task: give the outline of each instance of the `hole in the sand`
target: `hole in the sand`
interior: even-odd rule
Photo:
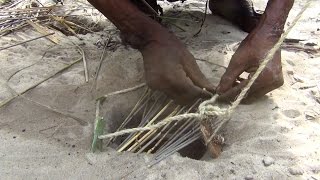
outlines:
[[[186,157],[199,160],[204,156],[207,150],[201,135],[198,122],[190,120],[190,121],[173,122],[159,129],[142,132],[134,133],[127,135],[120,136],[112,140],[111,143],[107,143],[108,146],[113,148],[119,152],[128,151],[134,153],[143,153],[154,154],[157,160],[163,158],[175,153],[179,153],[181,157]],[[185,112],[194,112],[196,108],[190,107],[182,107],[170,102],[168,99],[156,95],[152,98],[143,101],[134,112],[130,116],[130,110],[124,110],[114,109],[107,119],[108,119],[107,126],[109,132],[116,132],[121,126],[121,129],[128,129],[136,127],[144,127],[148,124],[153,124],[158,122],[171,115],[181,114]],[[128,121],[126,125],[122,126],[122,123]]]

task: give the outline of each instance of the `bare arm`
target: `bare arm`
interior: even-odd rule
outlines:
[[[142,12],[129,0],[88,0],[94,6],[112,22],[121,32],[125,40],[133,47],[138,49],[142,54],[144,62],[145,76],[148,85],[153,89],[162,91],[181,104],[187,104],[201,97],[209,97],[210,93],[202,89],[205,88],[210,91],[214,91],[214,87],[209,82],[201,72],[193,56],[186,48],[180,40],[155,21]]]

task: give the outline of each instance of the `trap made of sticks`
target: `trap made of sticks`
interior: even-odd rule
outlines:
[[[127,151],[135,153],[143,153],[154,154],[154,161],[151,165],[155,164],[175,153],[178,152],[183,156],[189,157],[195,159],[200,159],[206,151],[206,144],[210,153],[214,158],[218,157],[222,150],[221,146],[223,142],[223,138],[220,136],[215,136],[210,139],[216,124],[212,124],[211,121],[199,121],[192,118],[188,118],[182,121],[175,121],[169,122],[158,128],[152,128],[146,131],[140,131],[117,136],[106,139],[105,144],[113,147],[119,152]],[[158,92],[154,92],[147,88],[131,111],[121,124],[115,131],[115,134],[121,130],[136,128],[144,128],[149,127],[163,121],[167,118],[188,113],[196,112],[201,101],[200,99],[190,106],[181,106],[176,104],[162,93]],[[103,120],[97,116],[98,120],[96,124],[95,137],[94,143],[91,149],[95,150],[97,145],[96,142],[104,138],[102,134],[104,125],[100,124]]]
[[[162,98],[163,95],[147,90],[145,92],[114,134],[102,135],[103,129],[103,119],[99,115],[100,101],[108,96],[100,97],[97,102],[97,107],[95,128],[92,146],[93,151],[100,145],[102,145],[102,139],[108,139],[108,144],[116,142],[119,136],[126,135],[122,137],[123,139],[116,147],[119,152],[124,151],[128,151],[138,153],[145,152],[154,154],[154,161],[150,166],[164,159],[174,153],[186,147],[202,137],[213,157],[217,157],[221,151],[221,145],[223,142],[223,138],[216,136],[217,132],[230,120],[231,115],[246,95],[255,81],[259,76],[281,46],[288,34],[300,19],[302,15],[312,2],[312,0],[308,0],[288,28],[282,35],[273,48],[269,51],[261,62],[258,68],[236,99],[229,107],[222,109],[217,105],[214,105],[219,95],[215,95],[210,99],[203,102],[199,100],[189,107],[184,107],[176,105],[170,100],[166,98]],[[139,123],[137,127],[124,129],[138,112],[142,112]],[[119,93],[129,92],[127,91],[121,91]],[[194,109],[198,106],[198,110]],[[138,85],[138,88],[143,87]],[[197,111],[194,113],[191,111]]]

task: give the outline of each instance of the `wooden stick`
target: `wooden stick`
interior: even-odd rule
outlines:
[[[136,103],[134,107],[129,114],[122,123],[117,129],[116,131],[118,131],[122,129],[128,124],[126,123],[129,123],[133,116],[140,111],[140,107],[141,109],[144,105],[143,103],[141,106],[141,104],[145,98],[149,96],[150,94],[150,93],[149,89],[146,89],[144,93],[140,98],[137,103]],[[113,137],[115,138],[110,138],[107,144],[105,145],[107,146],[112,142],[116,140],[117,137]]]
[[[150,131],[141,138],[133,145],[127,150],[129,151],[133,151],[133,152],[146,141],[152,137],[152,135],[156,133],[157,131],[158,130],[154,130]],[[168,118],[174,116],[176,113],[177,115],[178,109],[180,109],[180,106],[178,106],[165,118]],[[162,129],[160,132],[166,128],[170,123],[168,124],[163,128]]]
[[[162,136],[158,141],[153,147],[149,149],[147,153],[152,153],[152,151],[158,147],[158,146],[164,139],[168,134],[175,126],[178,123],[172,123],[174,124],[168,123],[167,125],[163,127],[159,133],[153,138],[152,142],[159,138],[159,136],[161,136],[162,134]],[[186,107],[182,107],[177,113],[174,114],[177,115],[181,113]],[[167,127],[169,127],[168,131],[167,128]]]
[[[189,128],[194,124],[193,119],[190,119],[188,120],[181,125],[171,136],[167,141],[165,144],[164,144],[159,148],[157,153],[168,146],[169,145],[174,142],[174,140],[178,138],[181,134],[182,133]],[[199,99],[184,113],[188,113],[193,109],[200,103],[201,99]],[[178,123],[176,121],[175,124],[170,128],[174,128]]]
[[[97,138],[99,136],[104,133],[103,132],[105,124],[104,118],[99,115],[100,113],[100,106],[101,102],[99,99],[96,104],[96,110],[95,125],[94,130],[93,141],[91,147],[91,151],[94,152],[98,149],[102,150],[102,140]]]
[[[79,58],[79,59],[75,61],[68,65],[67,65],[52,75],[40,81],[34,85],[23,91],[19,94],[14,95],[13,97],[9,99],[2,103],[0,103],[0,108],[1,108],[6,105],[17,97],[20,96],[30,90],[34,88],[51,78],[55,76],[63,71],[67,69],[73,65],[81,61],[82,59],[83,58]]]
[[[198,133],[196,134],[187,140],[176,147],[172,150],[161,156],[148,166],[149,167],[150,167],[156,164],[173,154],[183,148],[195,141],[201,137],[201,135],[202,134]]]
[[[147,125],[151,120],[150,119],[154,117],[158,113],[159,113],[160,108],[162,103],[160,105],[156,106],[156,108],[151,108],[148,115],[143,119],[142,120],[138,127],[143,127]],[[128,145],[133,142],[134,139],[131,138],[136,138],[142,134],[142,132],[136,132],[138,133],[134,133],[131,135],[122,143],[121,144],[118,149],[118,151],[122,148],[124,147],[122,146]],[[161,97],[160,95],[154,103],[152,107],[155,107],[155,106],[160,98]]]
[[[82,56],[83,63],[85,76],[85,82],[88,82],[89,80],[88,70],[87,65],[86,57],[83,49],[78,45],[74,43],[78,49],[80,53]]]
[[[97,82],[99,74],[102,64],[102,63],[104,59],[108,44],[110,43],[111,39],[111,37],[109,37],[103,49],[103,51],[101,55],[99,64],[96,70],[94,81],[92,84],[91,91],[93,88],[96,89]]]
[[[168,104],[162,109],[161,110],[156,116],[151,119],[149,123],[148,122],[146,126],[148,126],[154,123],[155,120],[169,107],[173,102],[171,99]],[[117,151],[120,152],[121,152],[136,139],[144,132],[140,132],[135,136],[126,144]]]
[[[44,35],[31,39],[25,41],[12,45],[6,47],[0,48],[0,51],[14,47],[20,45],[33,41],[39,39],[49,36],[54,34],[56,33],[50,33],[45,35]]]
[[[145,0],[141,0],[142,3],[146,5],[149,9],[151,11],[157,16],[158,16],[158,12],[155,11]]]
[[[142,127],[146,125],[150,120],[150,118],[151,118],[159,111],[160,107],[159,104],[156,108],[156,104],[157,104],[159,100],[162,96],[160,95],[156,92],[155,91],[154,95],[156,98],[154,102],[151,106],[150,110],[149,110],[144,118],[143,117],[139,125],[138,126],[138,127]],[[125,144],[134,136],[139,133],[133,133],[129,135],[118,147],[118,149],[119,149]],[[148,100],[148,102],[151,98],[151,97]]]
[[[125,89],[110,93],[106,95],[100,97],[96,100],[101,99],[108,98],[108,97],[116,95],[123,94],[129,92],[134,91],[141,88],[146,86],[146,84],[144,83],[137,85],[131,88],[129,88]]]

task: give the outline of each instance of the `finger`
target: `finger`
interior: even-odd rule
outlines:
[[[249,80],[244,80],[242,81],[237,85],[233,87],[227,91],[221,94],[218,98],[219,101],[230,102],[235,101],[238,96],[244,87],[247,85],[248,81]]]
[[[263,76],[256,80],[250,88],[245,97],[242,101],[242,103],[250,103],[256,100],[257,99],[262,97],[269,92],[270,92],[275,89],[276,89],[282,85],[282,83],[280,80],[279,83],[273,83],[275,82],[271,80],[267,81],[264,81]],[[223,94],[219,96],[218,100],[222,101],[226,101],[230,102],[235,100],[247,84],[250,81],[248,80],[243,80],[237,85]]]
[[[201,71],[192,54],[190,54],[189,57],[186,57],[183,63],[183,66],[186,73],[189,78],[190,78],[194,85],[201,87],[199,88],[204,88],[209,91],[212,92],[214,92],[216,87],[211,83],[208,80]]]
[[[220,82],[218,86],[217,91],[218,94],[222,94],[226,92],[227,91],[232,88],[233,84],[237,79],[239,75],[243,73],[245,69],[245,67],[235,62],[234,56],[235,58],[236,56],[234,55],[229,65],[226,70],[226,71],[221,78]],[[240,61],[240,59],[236,59],[239,61]]]
[[[206,99],[211,97],[211,95],[209,92],[202,89],[194,85],[192,81],[187,77],[185,72],[181,69],[179,69],[170,76],[169,82],[167,88],[162,90],[168,95],[168,96],[172,98],[179,104],[180,104],[184,105],[189,104],[200,98],[202,98]]]

